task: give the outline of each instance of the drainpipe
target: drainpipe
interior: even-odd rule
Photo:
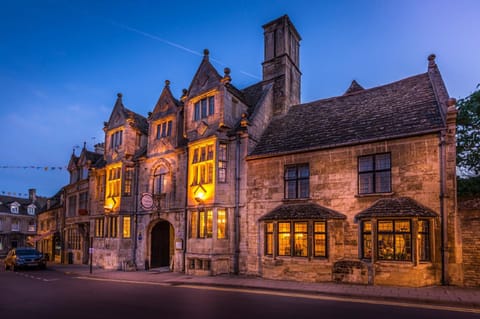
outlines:
[[[444,206],[445,194],[445,155],[445,143],[446,145],[445,136],[446,132],[443,130],[440,134],[440,141],[439,145],[440,157],[440,204],[441,226],[441,281],[442,285],[448,285],[448,234],[448,230],[447,213]]]
[[[240,243],[240,215],[239,211],[240,193],[240,149],[241,143],[240,138],[240,134],[236,135],[235,170],[235,197],[234,220],[234,254],[233,258],[234,274],[237,275],[239,274],[239,265]]]
[[[136,268],[137,262],[136,264],[137,250],[137,234],[138,224],[137,217],[138,211],[139,189],[139,165],[138,160],[135,164],[135,195],[134,208],[133,217],[134,221],[133,242],[133,249],[132,254],[133,258],[133,262]]]
[[[188,174],[189,170],[189,149],[187,145],[185,154],[186,158],[185,173],[185,185],[184,190],[185,188],[184,219],[184,230],[183,251],[183,257],[184,261],[183,263],[182,272],[186,273],[187,255],[186,257],[187,251],[188,229],[188,192],[189,188],[188,184],[189,178]]]

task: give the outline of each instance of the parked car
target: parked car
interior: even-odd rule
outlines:
[[[26,247],[24,248],[14,248],[9,251],[4,261],[5,269],[6,270],[12,269],[11,270],[15,271],[20,268],[35,267],[42,269],[46,269],[46,261],[43,254],[37,250],[33,248]]]

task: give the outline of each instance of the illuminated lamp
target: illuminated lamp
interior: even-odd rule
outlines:
[[[207,192],[205,188],[200,185],[199,186],[194,192],[194,199],[200,204],[204,202],[206,197]]]

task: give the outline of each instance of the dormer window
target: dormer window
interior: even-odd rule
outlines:
[[[10,207],[11,213],[17,214],[19,213],[19,209],[17,205],[13,205]]]
[[[164,137],[170,137],[172,134],[172,121],[170,120],[171,121],[166,121],[157,125],[156,139],[160,139]]]
[[[215,111],[215,107],[214,96],[210,96],[202,99],[198,101],[194,104],[194,120],[197,121],[201,119],[206,118],[209,116],[213,115]]]
[[[122,132],[121,130],[114,133],[110,136],[110,148],[113,149],[118,147],[123,144],[122,143],[123,135],[123,130]]]
[[[27,213],[30,215],[34,215],[35,213],[35,207],[31,206],[30,205],[27,209]]]

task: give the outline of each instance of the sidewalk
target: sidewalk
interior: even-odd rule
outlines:
[[[328,283],[309,283],[289,281],[270,280],[254,277],[228,275],[216,276],[190,276],[182,273],[162,272],[155,270],[146,271],[142,270],[128,272],[102,269],[93,266],[91,275],[89,265],[70,265],[49,263],[48,268],[57,271],[74,275],[127,281],[157,283],[176,285],[204,285],[220,287],[233,287],[247,289],[257,289],[272,290],[279,292],[303,293],[336,297],[346,297],[359,299],[378,300],[394,302],[404,302],[455,307],[480,309],[480,288],[464,288],[449,286],[440,286],[416,288],[380,286],[374,286]]]

